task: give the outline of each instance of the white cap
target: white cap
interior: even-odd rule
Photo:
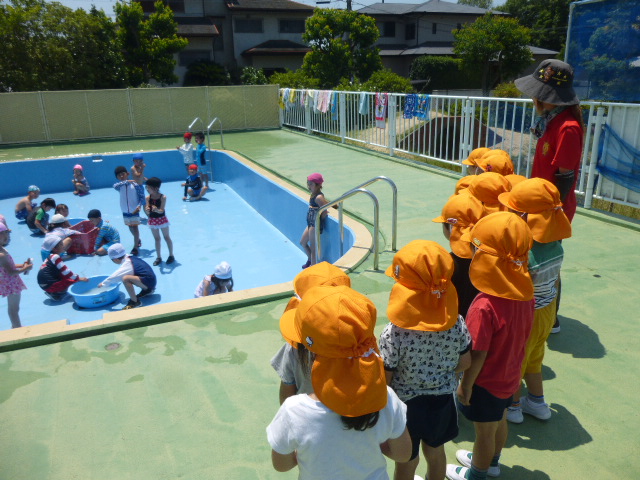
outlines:
[[[50,252],[59,244],[62,239],[59,235],[53,234],[49,234],[45,236],[42,246],[43,249]]]
[[[230,279],[232,276],[232,269],[228,262],[223,261],[218,265],[215,268],[214,274],[216,278],[223,279],[221,280]]]
[[[65,217],[61,214],[57,214],[53,215],[49,223],[54,224],[58,224],[63,223],[67,221],[67,218]]]
[[[126,254],[125,250],[122,244],[118,243],[115,243],[108,248],[108,255],[111,260],[116,259],[124,257]]]

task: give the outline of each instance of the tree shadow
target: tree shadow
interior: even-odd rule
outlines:
[[[550,350],[556,351],[562,353],[570,354],[575,358],[591,358],[596,359],[603,358],[606,354],[606,349],[600,341],[597,333],[588,326],[577,320],[563,316],[559,316],[561,327],[562,329],[560,333],[550,335],[547,341],[547,345]]]

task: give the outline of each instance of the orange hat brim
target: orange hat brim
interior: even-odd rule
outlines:
[[[463,235],[467,232],[471,230],[471,227],[461,227],[453,226],[450,230],[450,238],[449,240],[452,252],[456,255],[461,258],[465,258],[469,259],[473,257],[473,251],[469,242],[462,240]]]
[[[285,340],[295,348],[297,348],[297,345],[302,342],[300,334],[295,322],[296,310],[300,301],[294,296],[289,302],[285,311],[280,320],[280,331]]]
[[[387,404],[387,388],[383,361],[378,355],[372,354],[367,357],[339,358],[330,358],[316,355],[312,369],[311,378],[314,392],[322,403],[341,416],[355,417],[382,410]]]
[[[572,229],[571,224],[563,210],[559,208],[560,209],[550,210],[536,214],[527,214],[527,223],[529,226],[534,240],[540,243],[548,243],[571,237],[572,233]]]
[[[392,288],[387,309],[387,315],[390,321],[396,326],[410,330],[425,331],[445,331],[453,327],[457,321],[458,315],[458,303],[457,292],[453,283],[448,283],[446,291],[440,294],[440,299],[437,295],[425,290],[414,290],[404,286],[400,283],[396,283]]]
[[[486,253],[481,250],[477,250],[470,265],[469,274],[471,282],[479,291],[502,298],[506,298],[514,300],[526,301],[533,299],[533,284],[526,265],[517,266],[508,260]]]

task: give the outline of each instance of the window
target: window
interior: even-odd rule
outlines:
[[[179,66],[187,67],[193,63],[202,60],[210,61],[210,54],[209,50],[191,50],[189,51],[184,51],[180,52],[179,57]]]
[[[414,40],[416,36],[416,25],[412,23],[413,24],[407,24],[405,27],[405,40]]]
[[[279,33],[305,33],[305,20],[301,19],[283,19],[279,21]]]
[[[262,19],[235,19],[235,33],[263,33],[263,28]]]
[[[437,34],[437,23],[434,22],[432,25],[432,34]]]
[[[395,22],[391,21],[387,21],[389,22],[384,22],[382,26],[381,35],[383,37],[395,37]]]

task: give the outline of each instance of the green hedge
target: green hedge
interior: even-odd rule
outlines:
[[[412,63],[409,76],[411,80],[430,80],[423,89],[425,91],[442,90],[463,89],[474,89],[481,88],[481,74],[471,74],[463,70],[461,64],[461,60],[456,58],[444,56],[432,56],[427,55],[416,58]]]

